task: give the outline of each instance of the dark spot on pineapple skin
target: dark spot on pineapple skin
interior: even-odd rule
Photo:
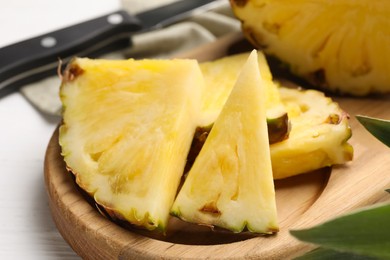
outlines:
[[[70,63],[64,72],[63,77],[62,77],[64,82],[70,82],[74,80],[78,77],[84,73],[84,71],[78,64]]]
[[[288,138],[291,127],[289,119],[287,113],[281,117],[277,119],[269,120],[267,119],[269,141],[270,144],[272,144],[283,141],[284,140]]]
[[[324,69],[319,69],[315,71],[308,75],[308,80],[314,85],[321,87],[327,87],[326,74]]]

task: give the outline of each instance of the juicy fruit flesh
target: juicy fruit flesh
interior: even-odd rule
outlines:
[[[253,52],[244,67],[225,105],[215,123],[205,143],[187,177],[172,207],[172,213],[186,221],[210,225],[214,225],[239,232],[246,228],[252,232],[271,233],[278,230],[276,215],[275,193],[273,183],[267,130],[265,100],[265,85],[261,79],[256,58],[256,52]]]
[[[64,106],[63,118],[64,122],[60,129],[60,143],[65,161],[76,177],[77,183],[94,197],[97,203],[119,218],[123,218],[131,223],[151,229],[159,228],[164,229],[167,223],[171,206],[179,184],[196,125],[200,103],[200,92],[204,83],[197,62],[188,60],[164,61],[136,61],[132,60],[122,61],[112,61],[77,59],[72,62],[65,75],[64,83],[61,87],[61,96]]]
[[[311,1],[303,0],[287,1],[283,0],[250,0],[246,1],[230,0],[236,16],[242,21],[243,31],[247,37],[255,46],[264,48],[264,51],[277,57],[284,62],[289,64],[291,71],[305,78],[314,85],[328,89],[356,95],[365,95],[371,92],[388,93],[390,92],[390,40],[390,21],[388,17],[390,10],[390,2],[385,0],[372,1],[364,0],[356,1],[348,0],[333,2],[322,0]]]

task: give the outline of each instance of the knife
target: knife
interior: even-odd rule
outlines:
[[[214,0],[182,0],[134,15],[130,14],[124,10],[120,10],[100,17],[45,34],[0,48],[0,98],[5,96],[10,93],[17,90],[22,86],[55,74],[57,70],[59,59],[66,64],[73,56],[80,56],[94,58],[113,51],[131,47],[131,36],[135,34],[159,28],[173,23],[183,19],[195,11],[211,8],[216,1]]]

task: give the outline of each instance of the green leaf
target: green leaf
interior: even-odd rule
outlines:
[[[355,254],[376,257],[383,259],[390,259],[390,204],[367,208],[335,219],[315,227],[309,229],[289,231],[292,235],[301,240],[319,245],[325,248],[331,249],[343,252],[350,252]]]
[[[356,116],[356,117],[361,124],[374,136],[389,147],[390,147],[390,120],[386,120],[369,117],[360,115]]]
[[[297,260],[330,260],[328,259],[337,260],[375,260],[380,258],[378,258],[358,255],[346,252],[341,252],[330,249],[320,248],[319,248],[304,254],[304,255],[294,259]]]

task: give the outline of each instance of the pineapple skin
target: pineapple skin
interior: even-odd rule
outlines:
[[[388,17],[390,10],[390,2],[385,0],[370,1],[366,0],[354,1],[350,0],[334,1],[317,0],[313,1],[301,0],[288,1],[282,0],[230,0],[232,8],[237,18],[241,20],[243,33],[254,46],[263,50],[268,54],[274,56],[287,65],[291,72],[303,78],[315,87],[343,94],[363,96],[373,93],[390,93],[390,37],[390,21]]]
[[[94,198],[97,203],[104,208],[111,217],[127,221],[132,224],[152,230],[155,229],[165,231],[171,206],[175,197],[196,126],[200,105],[200,95],[204,82],[197,62],[193,60],[183,60],[165,61],[145,60],[137,61],[133,60],[121,61],[93,60],[77,58],[71,62],[64,74],[60,94],[64,106],[63,113],[63,123],[60,128],[60,136],[59,140],[67,167],[75,176],[77,184]]]
[[[266,116],[265,97],[266,87],[260,76],[257,62],[256,51],[254,51],[244,66],[236,84],[217,119],[205,143],[188,174],[183,186],[179,192],[171,210],[171,214],[189,222],[220,227],[236,232],[241,232],[246,228],[252,232],[271,234],[278,231],[274,184],[273,185],[272,170],[268,140]]]

